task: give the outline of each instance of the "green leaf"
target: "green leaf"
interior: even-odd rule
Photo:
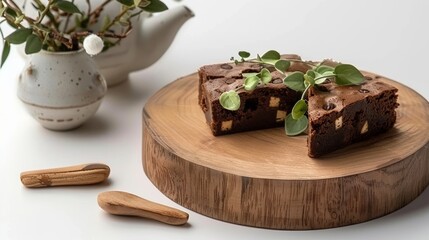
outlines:
[[[315,84],[323,84],[326,80],[327,79],[325,76],[324,78],[320,78],[316,80],[315,79]]]
[[[162,1],[158,0],[150,0],[150,4],[144,7],[140,7],[144,10],[148,12],[161,12],[169,9],[168,8]]]
[[[333,72],[334,70],[334,68],[326,65],[321,65],[319,66],[314,70],[318,73],[323,74],[325,74],[323,73],[330,71],[328,72]]]
[[[279,53],[275,50],[271,50],[263,54],[261,58],[263,59],[278,60],[280,59],[280,53]]]
[[[283,79],[284,84],[290,88],[294,90],[299,92],[303,92],[305,90],[304,79],[304,74],[301,72],[295,72],[287,76]]]
[[[298,135],[306,130],[308,126],[308,120],[307,116],[304,115],[300,117],[301,118],[295,120],[292,116],[292,114],[290,114],[286,117],[285,122],[285,131],[288,136],[294,136]]]
[[[117,2],[118,2],[129,7],[133,6],[134,4],[134,0],[117,0]]]
[[[259,75],[261,73],[242,73],[242,75],[245,79],[246,78]]]
[[[32,34],[32,29],[26,28],[22,28],[16,30],[8,36],[5,38],[9,43],[14,44],[19,44],[23,43],[27,40],[28,36]]]
[[[67,13],[72,14],[77,13],[82,15],[82,14],[78,7],[72,2],[67,1],[63,0],[59,0],[53,5],[59,8],[61,10]]]
[[[269,70],[265,68],[263,68],[260,73],[260,77],[262,82],[265,84],[269,83],[272,79],[272,76]]]
[[[230,91],[222,93],[220,97],[219,96],[219,101],[221,105],[223,108],[231,111],[235,111],[239,109],[240,105],[240,98],[238,94],[238,93],[233,90],[230,90]]]
[[[292,114],[293,119],[297,120],[303,116],[307,111],[308,107],[306,101],[302,99],[298,101],[297,101],[294,106],[292,110]]]
[[[250,53],[246,51],[239,51],[238,55],[242,58],[246,58],[250,57]]]
[[[314,79],[316,78],[316,72],[315,72],[312,70],[308,70],[304,76],[305,81],[309,83],[310,85],[314,85],[315,83]]]
[[[0,66],[0,69],[4,64],[10,52],[10,43],[6,41],[4,43],[1,59]]]
[[[16,11],[9,7],[7,7],[6,10],[5,10],[8,15],[10,15],[15,18],[16,16],[17,18],[17,14]]]
[[[247,77],[244,81],[243,85],[245,90],[250,91],[254,90],[258,85],[261,80],[258,76],[250,76],[252,77]]]
[[[134,0],[135,4],[135,6],[142,8],[147,6],[152,2],[149,0]],[[137,2],[141,2],[137,4],[136,4]]]
[[[27,54],[31,54],[39,52],[42,48],[42,42],[39,38],[39,37],[33,34],[29,35],[26,41],[25,52]]]
[[[276,61],[280,59],[280,54],[278,52],[274,50],[271,50],[267,52],[261,57],[262,61],[267,62],[272,62],[274,65],[275,61]]]
[[[353,66],[349,64],[341,64],[337,66],[336,66],[334,70],[334,74],[336,74],[335,80],[338,85],[358,85],[362,83],[365,79],[361,72],[356,68]]]
[[[286,60],[281,59],[281,60],[276,61],[274,65],[277,70],[283,73],[287,72],[286,71],[290,66],[290,62]]]
[[[325,82],[329,77],[333,77],[336,75],[332,72],[334,71],[326,71],[322,74],[316,73],[318,74],[317,77],[319,79],[315,79],[315,84],[321,84]]]

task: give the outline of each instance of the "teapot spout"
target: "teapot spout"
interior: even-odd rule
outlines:
[[[179,6],[164,12],[156,16],[150,17],[144,21],[140,27],[143,28],[139,31],[138,42],[138,48],[135,50],[137,55],[134,61],[134,68],[131,70],[137,70],[146,68],[154,63],[164,54],[171,44],[175,37],[178,31],[185,22],[194,16],[194,14],[187,6]]]

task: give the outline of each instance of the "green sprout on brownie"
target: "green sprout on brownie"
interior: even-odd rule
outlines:
[[[271,73],[269,69],[273,69],[281,73],[283,77],[283,83],[291,89],[302,93],[301,99],[296,102],[290,114],[285,117],[285,131],[287,135],[292,136],[299,135],[307,129],[308,125],[307,111],[308,107],[306,97],[310,88],[325,83],[328,79],[336,84],[341,86],[352,85],[359,85],[363,83],[365,79],[361,72],[355,66],[348,64],[339,64],[334,67],[324,65],[323,62],[316,63],[304,61],[299,59],[281,59],[281,55],[276,50],[271,50],[260,56],[259,53],[255,59],[248,59],[252,55],[248,52],[241,50],[238,54],[240,58],[239,60],[232,58],[230,59],[237,64],[248,62],[261,64],[262,70],[258,73],[241,73],[244,78],[243,85],[236,89],[222,93],[219,99],[220,103],[223,108],[234,112],[240,108],[240,98],[237,91],[241,89],[248,91],[252,91],[260,85],[268,84],[272,79]],[[299,62],[304,63],[312,68],[305,73],[297,71],[289,74],[285,74],[292,62]]]

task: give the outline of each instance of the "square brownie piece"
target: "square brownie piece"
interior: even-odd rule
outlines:
[[[317,88],[315,87],[310,90],[308,98],[308,113],[309,121],[308,144],[308,155],[311,157],[318,157],[322,155],[344,147],[352,143],[368,139],[393,127],[396,120],[397,96],[398,89],[372,76],[366,75],[367,79],[362,85],[352,86],[339,86],[329,82]]]
[[[243,82],[243,78],[219,78],[207,80],[201,85],[202,107],[207,122],[214,136],[239,132],[269,128],[284,126],[284,121],[286,114],[290,112],[296,101],[300,98],[300,94],[292,90],[283,84],[282,76],[277,72],[272,72],[272,81],[265,85],[261,85],[252,91],[248,91],[241,89],[237,91],[239,95],[241,103],[240,108],[236,111],[231,111],[223,108],[219,102],[219,98],[222,93],[242,86]]]

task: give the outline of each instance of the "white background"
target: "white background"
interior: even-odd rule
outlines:
[[[322,0],[284,1],[206,0],[187,0],[179,4],[186,4],[195,12],[196,17],[187,22],[166,54],[155,64],[149,68],[130,75],[130,80],[109,90],[97,114],[81,128],[67,132],[55,132],[44,129],[26,113],[16,96],[17,77],[23,66],[23,61],[14,50],[0,73],[0,239],[149,239],[348,239],[429,239],[429,189],[405,207],[387,216],[361,224],[333,229],[312,231],[284,231],[253,228],[226,223],[206,217],[175,204],[155,188],[144,174],[141,162],[141,111],[148,98],[163,86],[179,77],[196,71],[199,66],[211,63],[226,61],[239,50],[247,50],[253,53],[262,53],[270,49],[275,49],[283,53],[298,53],[305,59],[318,60],[329,57],[389,77],[407,85],[429,99],[429,80],[427,69],[429,50],[429,1],[423,0],[405,1],[382,1],[362,0],[358,1]],[[190,214],[189,224],[181,227],[168,226],[149,220],[108,215],[99,208],[96,201],[97,193],[110,190],[127,191],[158,202],[185,210]],[[39,189],[25,189],[19,181],[20,171],[78,164],[89,162],[100,162],[108,164],[112,169],[108,183],[95,186]],[[179,3],[166,1],[171,7]]]

